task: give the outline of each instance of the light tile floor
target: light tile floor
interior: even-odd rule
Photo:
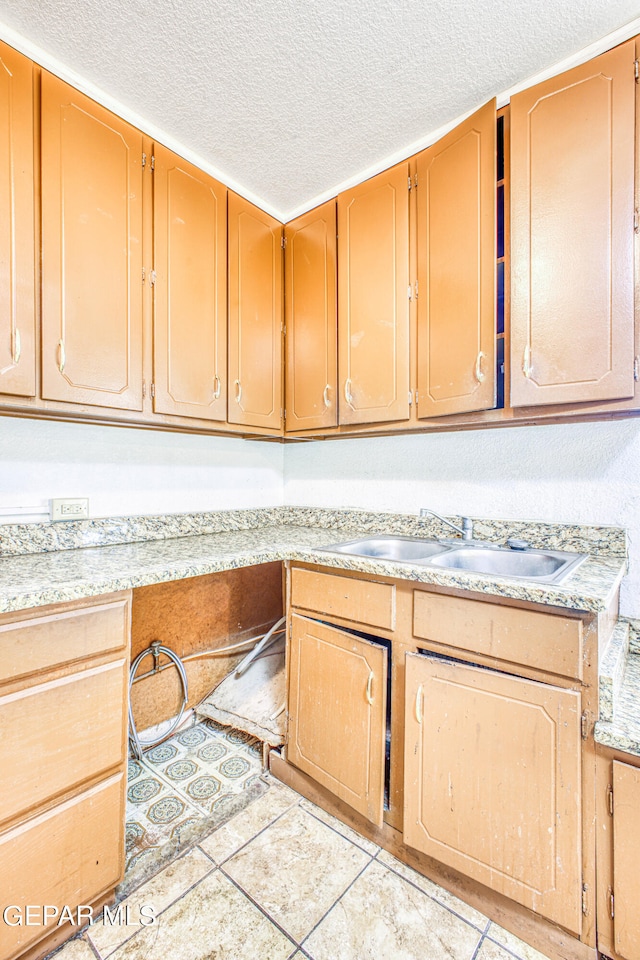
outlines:
[[[136,890],[122,903],[122,922],[110,926],[99,920],[54,955],[56,960],[209,960],[389,960],[546,960],[542,955],[487,919],[483,915],[424,878],[272,778],[266,777],[267,791]],[[155,924],[143,926],[144,907],[153,906],[157,918]]]

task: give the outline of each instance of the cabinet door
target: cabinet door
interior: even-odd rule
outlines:
[[[282,423],[282,224],[237,195],[229,192],[228,209],[229,302],[229,384],[228,420],[232,423],[279,429]]]
[[[290,431],[337,426],[337,312],[336,289],[336,204],[333,200],[287,224],[285,228],[285,286],[286,368],[286,428]]]
[[[288,760],[376,824],[382,825],[384,795],[387,653],[385,648],[328,626],[294,615],[290,651]]]
[[[640,903],[640,836],[638,830],[640,814],[640,770],[618,761],[613,761],[613,787],[614,817],[613,821],[614,851],[614,883],[613,887],[615,899],[614,923],[615,951],[627,960],[638,960],[640,956],[640,915],[638,907]]]
[[[339,412],[340,423],[368,423],[409,419],[409,255],[408,250],[409,164],[402,163],[338,196],[338,318],[339,370],[341,389]]]
[[[35,396],[35,273],[36,257],[34,234],[33,100],[33,63],[0,41],[0,393],[27,396]]]
[[[633,396],[634,324],[633,253],[634,239],[634,45],[633,41],[511,98],[511,403],[515,406],[628,398]]]
[[[417,208],[418,212],[418,416],[422,418],[488,409],[495,405],[495,335],[496,112],[493,100],[437,143],[418,156]]]
[[[226,188],[204,173],[160,145],[155,145],[154,196],[154,263],[156,274],[154,289],[154,411],[216,421],[226,421],[227,401],[227,313]]]
[[[10,923],[0,923],[0,957],[21,957],[27,947],[55,929],[59,914],[66,904],[76,918],[77,905],[88,905],[115,886],[123,877],[124,867],[125,775],[118,773],[93,787],[0,835],[0,872],[3,878],[4,899],[3,908],[7,906]],[[27,905],[31,905],[32,924],[13,925],[17,918],[16,909],[10,905],[17,905],[24,918]],[[42,915],[45,905],[49,908],[47,915]],[[69,927],[69,937],[75,932]]]
[[[420,655],[406,655],[405,776],[404,842],[578,934],[581,928],[581,767],[580,694],[457,662]]]
[[[137,130],[61,81],[43,71],[42,88],[42,398],[134,410],[142,409],[142,136]]]

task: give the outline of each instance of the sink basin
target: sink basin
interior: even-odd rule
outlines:
[[[585,559],[586,555],[549,551],[524,550],[520,551],[502,548],[489,549],[478,547],[452,549],[445,554],[433,558],[432,565],[452,569],[457,569],[502,577],[511,577],[557,583],[561,581]]]
[[[438,541],[401,536],[388,535],[367,537],[317,548],[321,550],[356,556],[398,561],[454,570],[460,570],[503,578],[525,579],[557,584],[564,580],[576,567],[586,559],[587,555],[563,552],[528,549],[524,550],[514,550],[509,548],[468,545],[464,541],[443,543]]]
[[[319,548],[328,551],[359,556],[378,558],[384,559],[417,562],[448,551],[449,547],[435,541],[399,536],[369,537]]]

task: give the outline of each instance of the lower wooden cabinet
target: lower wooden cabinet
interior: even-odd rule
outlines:
[[[290,652],[290,667],[288,760],[376,824],[381,825],[383,817],[386,727],[387,648],[353,635],[296,615],[293,619]]]
[[[0,876],[2,880],[2,910],[8,907],[7,920],[0,922],[0,960],[14,960],[35,945],[45,953],[65,936],[72,936],[78,928],[67,923],[58,928],[59,914],[66,905],[75,919],[78,906],[87,907],[108,896],[123,877],[127,737],[128,650],[130,630],[130,593],[122,593],[0,616],[0,766],[8,788],[0,793]],[[24,912],[31,904],[32,920],[25,923]]]
[[[578,934],[581,929],[581,764],[580,693],[435,656],[409,654],[406,658],[405,719],[404,840],[410,846],[455,869]]]
[[[600,747],[598,756],[597,793],[598,948],[604,956],[617,960],[640,960],[640,833],[638,827],[640,820],[640,757],[632,756]]]
[[[7,907],[6,921],[0,924],[0,956],[3,960],[19,956],[27,948],[57,926],[59,915],[65,905],[69,907],[75,924],[77,917],[77,907],[89,905],[101,894],[113,889],[122,877],[124,860],[123,827],[125,816],[125,773],[121,772],[89,789],[0,835],[0,871],[7,896],[2,908]],[[25,910],[29,904],[32,908],[33,926],[24,922]],[[48,908],[48,916],[42,915],[45,904]],[[70,937],[78,928],[69,928]],[[23,923],[16,922],[22,916]]]

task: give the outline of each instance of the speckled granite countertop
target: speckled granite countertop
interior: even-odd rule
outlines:
[[[347,526],[345,522],[328,526],[320,521],[317,525],[297,525],[290,516],[278,517],[277,510],[267,511],[260,526],[187,536],[174,532],[172,538],[150,539],[92,547],[61,549],[0,558],[0,612],[8,612],[141,586],[285,559],[321,563],[326,566],[380,575],[553,605],[564,608],[596,612],[606,609],[625,572],[626,562],[622,556],[594,555],[560,586],[473,574],[464,571],[431,568],[420,565],[318,552],[316,548],[380,530],[383,521]],[[362,515],[355,513],[345,519],[362,521]],[[423,526],[419,529],[423,536],[434,535]]]
[[[600,661],[599,718],[595,725],[595,738],[598,743],[640,757],[640,622],[633,620],[620,620]]]

